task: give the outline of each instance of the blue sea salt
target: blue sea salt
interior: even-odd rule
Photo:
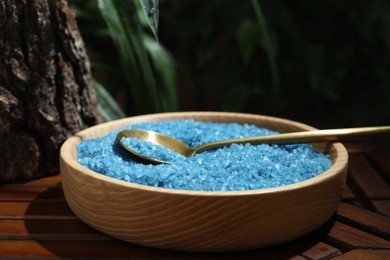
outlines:
[[[274,145],[262,144],[258,145],[242,144],[234,144],[228,147],[203,152],[189,158],[184,157],[164,148],[144,142],[135,140],[125,140],[130,145],[137,146],[140,152],[145,151],[160,156],[162,160],[172,161],[172,164],[144,164],[131,157],[127,151],[120,146],[116,139],[116,135],[121,129],[117,129],[100,138],[83,140],[78,146],[78,162],[92,170],[111,177],[130,182],[157,187],[176,189],[211,191],[230,191],[259,189],[286,185],[298,182],[314,177],[330,168],[332,163],[328,156],[314,151],[311,146],[306,144],[282,145]],[[206,143],[226,139],[275,134],[276,132],[251,125],[241,125],[233,123],[221,123],[201,122],[190,120],[174,120],[162,122],[150,122],[127,126],[123,129],[144,129],[159,132],[176,138],[193,147]]]
[[[129,137],[123,137],[121,140],[124,145],[130,148],[141,155],[155,159],[168,162],[175,161],[182,157],[183,159],[183,156],[179,154],[172,150],[166,148],[162,146],[154,144],[150,142],[140,140],[140,139]]]

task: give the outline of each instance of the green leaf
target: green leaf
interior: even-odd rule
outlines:
[[[145,46],[150,56],[153,66],[155,69],[157,74],[160,78],[162,83],[164,83],[160,85],[161,90],[160,95],[162,107],[164,111],[176,111],[178,108],[177,104],[176,81],[175,65],[174,64],[173,58],[169,52],[160,44],[150,37],[144,36],[144,42]]]
[[[153,32],[156,39],[158,12],[158,0],[142,1],[98,0],[100,9],[107,24],[114,42],[117,46],[123,71],[128,83],[137,113],[142,114],[169,111],[177,110],[176,83],[173,61],[168,52],[154,39],[148,36],[144,31],[142,17],[145,18],[146,12],[150,14],[148,17],[149,25]],[[144,15],[139,15],[139,9]]]
[[[261,7],[258,1],[256,0],[252,0],[251,2],[255,13],[258,25],[260,29],[260,33],[264,44],[264,48],[266,52],[267,55],[272,77],[274,91],[275,93],[279,93],[279,74],[277,66],[276,57],[276,51],[273,44],[272,43],[271,38],[269,34],[265,18],[262,11]]]
[[[159,10],[158,4],[158,0],[139,0],[139,2],[136,2],[137,7],[143,11],[140,19],[143,21],[146,21],[149,26],[150,29],[153,33],[156,40],[158,40],[157,32],[158,30]]]
[[[156,83],[151,64],[143,42],[143,30],[142,25],[136,14],[136,8],[133,1],[105,0],[98,0],[99,7],[110,31],[112,37],[120,55],[122,68],[131,92],[133,100],[137,113],[142,114],[162,112],[161,105],[159,101],[159,94]]]
[[[110,121],[122,118],[126,117],[125,116],[125,114],[119,106],[115,100],[109,93],[99,82],[95,81],[93,81],[93,85],[95,89],[97,95],[98,103],[98,107],[99,111],[102,115],[104,120],[106,121]]]

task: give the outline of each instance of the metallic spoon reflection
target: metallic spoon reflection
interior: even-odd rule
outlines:
[[[122,138],[127,137],[131,137],[165,147],[174,151],[186,157],[190,157],[202,151],[224,147],[233,144],[243,144],[247,143],[254,144],[260,144],[264,143],[269,144],[291,144],[302,143],[325,142],[332,142],[353,140],[377,136],[390,135],[390,126],[381,126],[377,127],[370,127],[350,128],[338,129],[318,130],[299,132],[285,133],[273,135],[257,136],[245,138],[231,139],[208,143],[192,148],[180,141],[172,137],[151,131],[135,129],[120,131],[117,135],[117,139],[121,146],[134,155],[139,158],[147,161],[151,163],[164,163],[168,164],[172,162],[160,160],[146,156],[135,151],[122,142]]]

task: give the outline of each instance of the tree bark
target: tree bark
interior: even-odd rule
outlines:
[[[92,87],[92,79],[85,47],[78,30],[75,18],[69,9],[65,0],[0,0],[0,183],[20,179],[27,179],[59,172],[58,159],[60,146],[66,138],[86,127],[99,123],[99,118],[95,93]]]

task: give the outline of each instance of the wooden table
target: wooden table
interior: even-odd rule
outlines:
[[[351,144],[347,146],[350,156],[349,173],[343,199],[333,217],[319,229],[304,237],[288,243],[272,247],[249,251],[230,253],[196,253],[178,252],[145,247],[117,240],[102,234],[86,225],[75,216],[68,207],[63,195],[59,175],[47,177],[30,181],[5,184],[0,186],[0,259],[38,259],[55,258],[99,259],[190,258],[206,258],[227,259],[231,258],[258,259],[390,259],[390,149],[374,144],[366,143],[362,144]]]

